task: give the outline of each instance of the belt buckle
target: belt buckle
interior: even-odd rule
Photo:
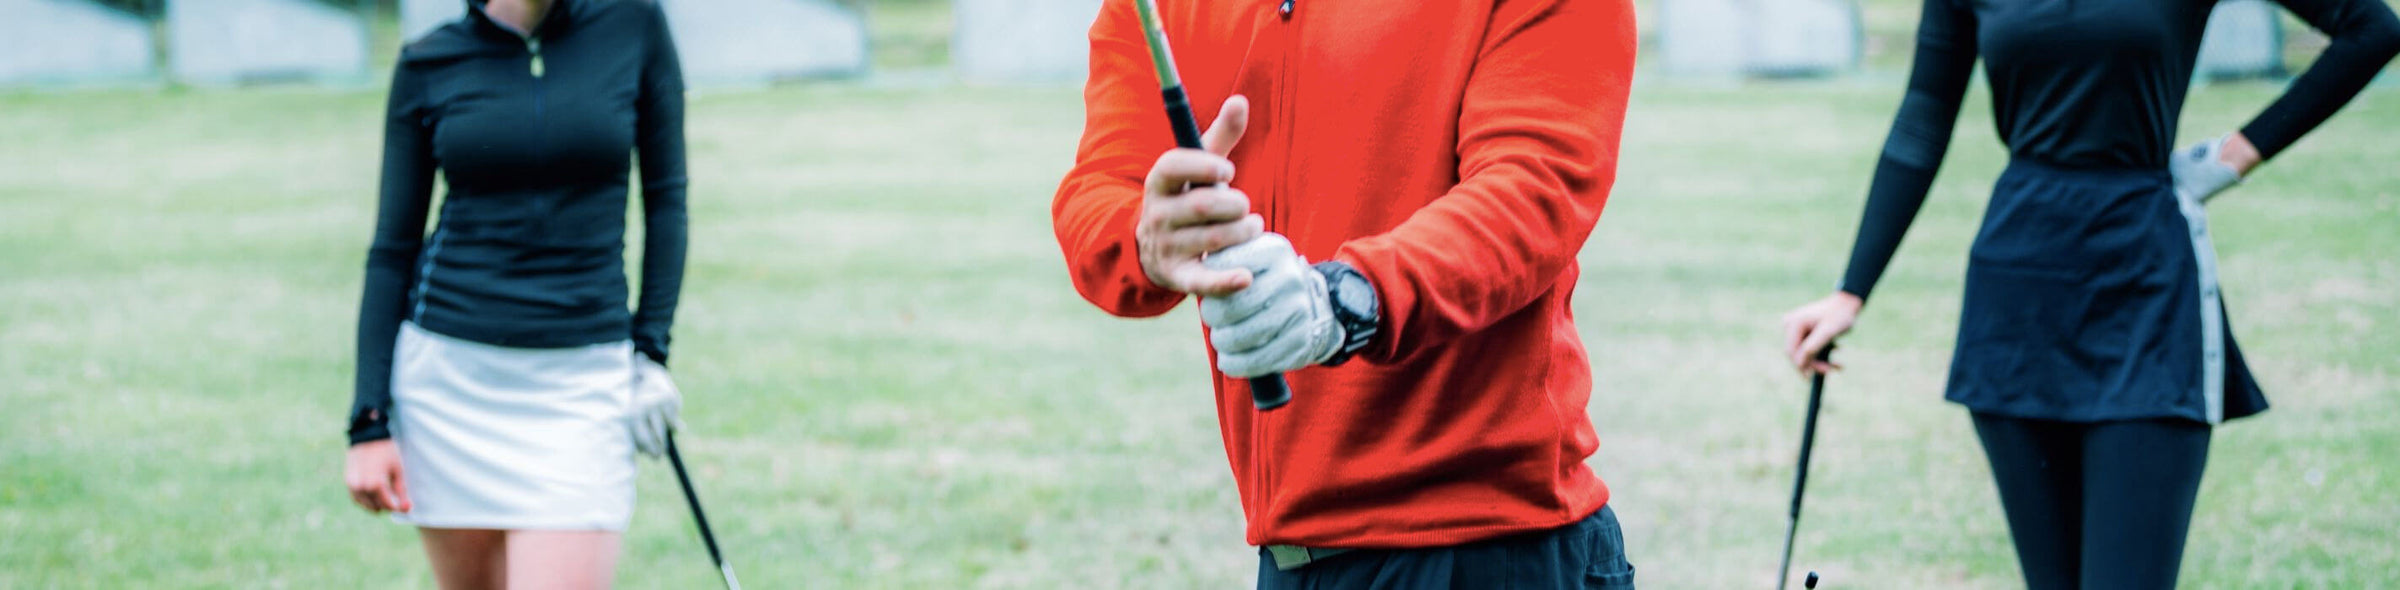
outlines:
[[[1265,547],[1273,559],[1278,571],[1291,571],[1348,551],[1348,549],[1328,548],[1315,548],[1293,545],[1269,545]]]

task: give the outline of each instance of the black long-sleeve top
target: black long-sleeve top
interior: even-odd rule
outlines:
[[[2218,0],[1926,0],[1908,89],[1878,164],[1848,268],[1840,288],[1862,298],[1869,295],[1922,204],[1945,154],[1976,59],[1984,59],[1998,133],[2014,158],[2071,168],[2165,168],[2208,16]],[[2332,38],[2329,48],[2273,103],[2240,131],[2266,157],[2274,156],[2350,101],[2400,49],[2400,22],[2382,0],[2276,0],[2286,8]]]
[[[638,351],[664,362],[680,286],[687,234],[683,91],[678,59],[662,13],[651,0],[557,0],[534,30],[521,34],[485,16],[481,0],[470,0],[466,17],[431,32],[404,48],[390,90],[378,220],[368,258],[358,329],[356,382],[348,432],[352,444],[386,438],[394,342],[400,322],[409,321],[434,332],[482,343],[525,348],[566,347],[630,339]],[[629,310],[624,254],[629,171],[638,154],[645,238],[638,312]],[[437,170],[448,188],[430,239],[426,227]]]

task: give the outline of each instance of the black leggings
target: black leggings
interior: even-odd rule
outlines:
[[[2149,420],[2079,423],[2013,418],[1974,412],[1973,421],[1991,465],[2028,589],[2174,589],[2194,501],[2205,465],[2211,427],[2185,420]]]

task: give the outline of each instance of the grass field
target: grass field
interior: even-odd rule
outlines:
[[[875,89],[808,86],[694,97],[690,123],[695,238],[674,366],[688,396],[686,445],[729,553],[752,587],[1242,587],[1255,570],[1215,427],[1197,321],[1189,307],[1158,321],[1110,320],[1072,294],[1048,227],[1048,196],[1070,159],[1081,107],[1073,89]],[[0,490],[0,588],[254,587],[263,588],[431,587],[411,530],[357,513],[339,488],[340,418],[348,402],[352,327],[373,200],[379,93],[254,90],[0,95]],[[1869,170],[1899,91],[1862,83],[1685,88],[1646,83],[1636,94],[1615,198],[1586,249],[1577,313],[1598,373],[1592,412],[1604,444],[1592,462],[1610,483],[1646,588],[1733,588],[1771,585],[1804,390],[1776,360],[1773,321],[1786,308],[1823,293],[1839,271]],[[2374,92],[2214,206],[2235,326],[2278,408],[2219,430],[2183,573],[2192,588],[2365,588],[2400,582],[2400,467],[2400,296],[2400,90]],[[1837,588],[2006,588],[2019,584],[1987,472],[1962,412],[1939,401],[1967,241],[2003,155],[1977,102],[1925,214],[1844,355],[1852,370],[1831,386],[1798,561]],[[707,588],[711,575],[664,465],[647,464],[622,570],[626,588]],[[2187,139],[2232,128],[2274,94],[2268,85],[2200,90],[2186,115]]]

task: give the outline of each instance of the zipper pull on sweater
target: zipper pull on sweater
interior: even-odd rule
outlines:
[[[544,73],[544,65],[541,50],[541,44],[539,38],[529,38],[526,42],[527,48],[530,55],[529,69],[532,76],[540,79]]]

